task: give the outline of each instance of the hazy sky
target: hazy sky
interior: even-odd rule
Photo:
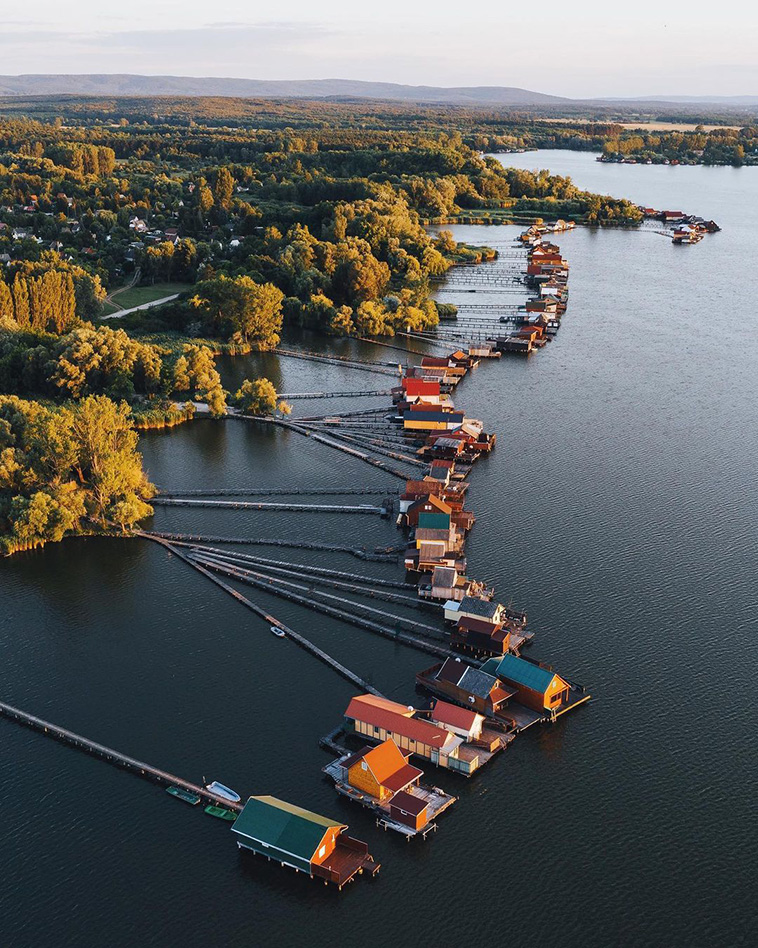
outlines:
[[[249,0],[121,0],[36,0],[29,4],[0,0],[0,74],[119,72],[274,79],[347,78],[438,85],[506,85],[571,96],[671,94],[758,94],[758,16],[753,3],[705,3],[701,0],[637,0],[624,4],[602,0],[479,0],[470,3],[446,0],[381,0],[371,4],[356,0],[293,0],[281,6]]]

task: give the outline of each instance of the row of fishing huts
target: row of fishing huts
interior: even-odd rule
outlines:
[[[499,357],[503,352],[531,352],[556,330],[566,309],[568,266],[556,246],[543,240],[545,229],[534,225],[521,238],[528,246],[527,279],[536,291],[527,308],[525,324],[510,336],[460,349],[447,356],[424,356],[419,364],[408,368],[393,394],[393,418],[409,448],[428,465],[418,477],[406,481],[399,499],[398,526],[408,533],[403,563],[421,601],[438,612],[448,633],[449,655],[416,675],[414,685],[424,696],[416,708],[369,692],[350,699],[340,725],[324,743],[338,754],[322,771],[334,782],[337,792],[373,812],[379,825],[410,838],[437,830],[436,819],[456,801],[456,796],[423,781],[425,764],[470,777],[510,743],[520,731],[540,721],[555,721],[558,716],[590,698],[584,689],[520,652],[534,635],[526,630],[527,615],[495,600],[494,588],[468,575],[464,543],[477,518],[466,505],[469,473],[477,460],[494,449],[496,437],[454,404],[453,394],[463,378],[485,358]],[[233,827],[240,845],[340,886],[365,870],[378,871],[366,845],[345,835],[346,826],[269,797],[251,797]],[[341,731],[355,746],[339,745],[333,738]]]
[[[423,785],[423,770],[410,763],[411,759],[470,777],[508,745],[519,731],[540,721],[553,721],[562,713],[589,699],[587,693],[543,664],[522,656],[519,650],[533,638],[526,630],[526,615],[495,600],[492,587],[468,575],[464,543],[477,518],[466,506],[469,472],[476,461],[495,447],[495,436],[484,431],[483,423],[455,407],[450,392],[478,362],[476,355],[459,350],[443,358],[424,357],[420,365],[408,370],[393,394],[396,421],[418,456],[430,462],[422,477],[407,481],[401,494],[398,524],[409,536],[403,563],[420,599],[439,611],[448,631],[449,656],[416,674],[415,687],[425,695],[418,708],[369,693],[352,698],[345,710],[340,730],[363,745],[354,751],[345,748],[324,770],[341,794],[376,812],[379,824],[411,837],[437,828],[434,820],[456,800],[438,787]]]

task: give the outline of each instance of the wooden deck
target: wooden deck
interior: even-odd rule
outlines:
[[[373,877],[378,873],[380,866],[368,852],[367,844],[342,834],[338,839],[334,850],[321,865],[313,865],[313,874],[315,878],[322,878],[325,883],[330,882],[337,885],[339,889],[359,875],[366,871]]]

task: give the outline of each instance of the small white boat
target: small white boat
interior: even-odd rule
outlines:
[[[236,792],[217,781],[214,781],[205,785],[205,789],[215,795],[236,803],[241,801],[241,797]]]
[[[270,629],[272,633],[278,637],[286,637],[286,634],[284,630],[276,626],[271,626]]]

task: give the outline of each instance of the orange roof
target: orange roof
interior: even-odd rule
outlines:
[[[380,784],[384,783],[386,779],[406,765],[406,759],[395,742],[391,738],[364,754],[363,759],[370,768],[375,777]]]
[[[421,770],[408,764],[406,757],[395,742],[391,738],[376,747],[362,753],[361,758],[368,766],[379,784],[394,792],[399,791],[423,775]]]

